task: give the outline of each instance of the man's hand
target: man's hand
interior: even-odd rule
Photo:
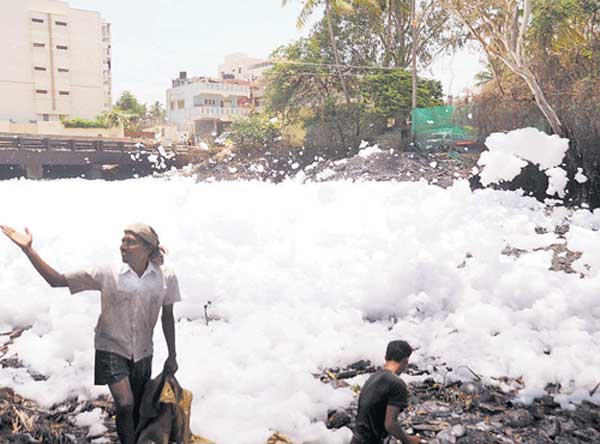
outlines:
[[[176,373],[178,369],[178,365],[175,356],[169,356],[165,362],[163,371],[167,374],[172,375]]]
[[[418,436],[410,436],[408,437],[411,444],[422,444],[426,443],[426,441],[420,437]]]
[[[31,248],[32,244],[32,236],[28,228],[25,228],[25,233],[19,232],[10,227],[4,225],[0,225],[0,228],[5,235],[19,247],[24,250]]]

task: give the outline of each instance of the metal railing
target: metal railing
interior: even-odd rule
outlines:
[[[193,85],[200,88],[213,91],[234,92],[241,93],[245,95],[249,95],[250,91],[250,86],[244,86],[228,84],[220,83],[198,82],[193,82],[188,85]]]
[[[102,140],[98,139],[60,139],[48,137],[16,136],[0,136],[0,150],[20,150],[53,151],[90,151],[113,152],[129,152],[138,151],[138,144],[134,142]]]
[[[250,112],[247,108],[231,107],[210,107],[202,106],[193,108],[192,113],[192,117],[201,116],[211,117],[216,116],[214,117],[233,115],[246,115]]]

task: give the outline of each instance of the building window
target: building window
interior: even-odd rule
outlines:
[[[58,68],[58,72],[61,73],[68,73],[69,71],[69,69],[63,68]]]
[[[37,89],[36,92],[38,94],[47,94],[48,92],[47,90]]]
[[[57,26],[62,26],[66,27],[67,25],[67,23],[62,21],[56,21],[55,24]]]
[[[45,46],[45,44],[43,43],[33,43],[33,46],[39,48],[44,48]]]
[[[33,23],[38,23],[43,24],[45,20],[37,18],[33,18],[31,19]]]
[[[171,110],[175,110],[176,106],[176,102],[175,101],[171,101],[170,104],[170,108]]]
[[[59,95],[63,96],[67,96],[71,94],[70,93],[69,91],[59,91]]]
[[[35,66],[34,69],[36,71],[45,71],[48,70],[44,67]]]
[[[59,50],[68,50],[68,47],[63,45],[57,45],[56,49],[57,48]]]
[[[178,100],[178,107],[179,109],[183,109],[185,106],[185,101],[183,100]]]
[[[47,122],[48,120],[49,122],[49,115],[47,114],[43,114],[43,121]]]

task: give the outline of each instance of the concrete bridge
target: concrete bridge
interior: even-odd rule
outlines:
[[[76,167],[85,171],[85,176],[92,179],[102,178],[103,167],[108,166],[130,167],[134,170],[152,170],[152,160],[159,161],[169,167],[173,166],[179,168],[193,161],[198,153],[194,154],[194,148],[180,147],[172,152],[173,156],[165,159],[156,148],[143,146],[133,141],[101,139],[97,138],[80,138],[74,139],[57,136],[17,135],[0,133],[0,166],[14,167],[23,169],[27,178],[34,179],[44,179],[44,169],[50,167]]]

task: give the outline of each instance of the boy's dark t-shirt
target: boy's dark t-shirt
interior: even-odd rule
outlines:
[[[367,381],[362,389],[359,397],[358,410],[354,434],[358,441],[365,444],[380,444],[383,439],[388,435],[384,425],[387,405],[397,406],[402,411],[408,406],[408,390],[404,381],[390,371],[382,369],[372,375]]]

